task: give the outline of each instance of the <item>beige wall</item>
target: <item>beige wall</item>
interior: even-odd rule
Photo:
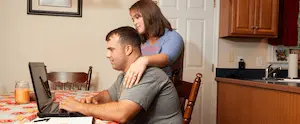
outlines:
[[[83,0],[83,18],[33,15],[26,15],[27,4],[27,0],[0,0],[0,76],[0,93],[12,91],[16,80],[26,80],[30,81],[30,76],[28,66],[28,61],[40,61],[45,62],[49,71],[88,71],[88,66],[90,65],[94,67],[93,84],[99,83],[95,87],[101,90],[109,87],[114,81],[119,72],[112,69],[110,64],[105,56],[106,48],[105,35],[111,30],[120,26],[128,25],[132,26],[131,18],[128,14],[128,8],[137,0]]]
[[[268,55],[268,45],[266,39],[248,38],[221,38],[219,39],[218,64],[218,68],[236,68],[238,67],[237,56],[242,56],[244,59],[246,64],[246,68],[263,68],[267,65]],[[256,63],[256,57],[259,57],[257,56],[262,56],[263,61],[263,65],[261,66],[257,66]],[[229,58],[231,52],[234,56],[234,62],[229,62]]]
[[[89,65],[93,66],[94,73],[92,82],[94,90],[98,88],[100,90],[108,88],[114,81],[119,72],[112,69],[110,63],[105,57],[105,36],[108,31],[117,27],[125,25],[133,25],[128,14],[128,8],[137,0],[84,0],[83,7],[83,18],[69,17],[46,16],[36,15],[26,15],[27,1],[23,0],[0,0],[0,85],[0,93],[12,91],[16,80],[26,80],[30,81],[30,77],[27,65],[29,61],[40,61],[45,62],[49,71],[87,71]],[[236,56],[243,56],[246,62],[246,68],[262,68],[265,66],[256,66],[255,62],[257,56],[262,56],[265,65],[267,58],[267,45],[266,41],[260,39],[238,38],[219,38],[218,63],[218,68],[237,68],[238,62],[229,62],[229,53],[233,52],[236,60]]]

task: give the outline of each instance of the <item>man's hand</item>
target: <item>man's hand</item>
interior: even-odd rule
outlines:
[[[148,64],[148,59],[145,57],[139,57],[135,62],[130,65],[129,69],[128,69],[124,78],[123,84],[126,88],[130,88],[134,85],[138,84]]]
[[[59,107],[61,109],[63,109],[70,112],[80,112],[81,114],[82,103],[81,103],[73,98],[68,98],[60,102]]]
[[[85,103],[92,104],[90,103],[95,104],[99,104],[98,99],[97,101],[96,97],[87,97],[80,100],[81,103]]]

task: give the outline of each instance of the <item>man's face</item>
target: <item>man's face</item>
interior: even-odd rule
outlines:
[[[107,53],[106,55],[108,59],[109,59],[111,63],[113,68],[116,70],[120,71],[124,70],[125,66],[126,59],[125,58],[126,54],[125,56],[125,51],[123,46],[119,41],[119,37],[120,39],[119,35],[113,35],[111,36],[109,41],[107,41]]]

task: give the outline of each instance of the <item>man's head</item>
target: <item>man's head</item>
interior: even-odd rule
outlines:
[[[107,45],[107,58],[109,58],[113,68],[120,71],[126,71],[132,62],[133,63],[140,55],[141,57],[141,51],[140,47],[141,43],[141,38],[138,33],[135,29],[131,27],[125,26],[126,27],[121,27],[113,30],[108,33],[106,37]]]

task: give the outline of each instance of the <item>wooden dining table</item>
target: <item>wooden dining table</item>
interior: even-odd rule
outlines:
[[[20,124],[25,122],[29,122],[34,119],[38,117],[37,116],[38,111],[36,101],[30,101],[29,103],[25,104],[16,104],[15,99],[14,92],[9,92],[11,93],[0,94],[0,124]],[[65,90],[56,90],[54,91],[55,97],[55,102],[59,102],[65,98],[72,97],[79,100],[80,99],[86,97],[94,96],[95,95],[99,93],[95,91],[85,91]],[[99,122],[102,124],[112,124],[115,122],[104,121]],[[35,96],[33,94],[35,93],[31,92],[31,96]]]

